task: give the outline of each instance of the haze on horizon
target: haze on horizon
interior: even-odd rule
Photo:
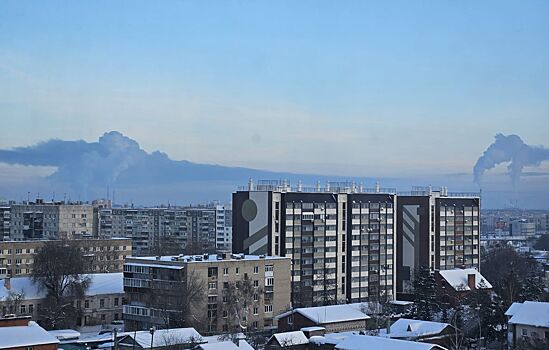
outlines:
[[[160,4],[142,1],[89,2],[39,1],[4,1],[0,3],[0,149],[25,147],[51,139],[96,141],[105,131],[116,130],[136,140],[147,153],[159,150],[168,154],[171,159],[299,173],[382,178],[444,179],[446,175],[462,176],[461,188],[479,189],[473,182],[472,167],[498,133],[519,135],[528,145],[549,145],[547,126],[549,114],[549,3],[542,1],[488,1],[480,3],[447,1],[303,2],[282,1],[275,3],[165,1]],[[547,161],[525,170],[525,174],[536,172],[513,191],[504,164],[486,172],[484,181],[498,190],[526,192],[531,197],[542,196],[549,186]],[[0,164],[1,179],[33,179],[32,174],[48,174],[48,170]],[[548,200],[537,198],[537,202],[549,208]]]

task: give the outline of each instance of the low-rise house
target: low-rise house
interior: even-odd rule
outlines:
[[[490,283],[480,272],[473,268],[466,269],[462,269],[440,270],[436,276],[439,292],[448,297],[449,301],[454,304],[457,303],[469,294],[472,290],[483,290],[489,293],[492,289],[492,285]]]
[[[11,350],[57,350],[58,348],[59,340],[49,333],[28,317],[21,318],[8,318],[0,319],[0,349]]]
[[[395,350],[445,350],[446,348],[435,344],[423,343],[403,340],[399,340],[380,337],[363,335],[354,335],[348,337],[340,343],[335,346],[335,349],[340,350],[357,350],[372,349]]]
[[[508,341],[510,348],[531,345],[546,345],[549,349],[549,302],[540,302],[526,301],[523,303],[513,303],[506,312],[505,315],[508,316]]]
[[[266,344],[266,350],[277,350],[281,349],[294,350],[304,350],[308,349],[309,345],[309,339],[305,335],[303,331],[289,331],[291,332],[277,333],[270,337]]]
[[[454,327],[447,323],[400,318],[389,327],[389,332],[384,329],[380,330],[380,336],[388,337],[388,338],[423,342],[447,346],[451,337],[455,335]]]
[[[304,327],[319,326],[324,327],[327,332],[340,332],[358,330],[365,330],[367,321],[370,317],[363,312],[359,304],[343,304],[341,305],[334,305],[303,308],[298,308],[288,311],[277,316],[278,324],[278,331],[284,331],[299,330]]]
[[[176,347],[179,349],[192,349],[198,345],[206,342],[198,332],[193,328],[174,328],[170,329],[165,329],[130,332],[125,332],[118,342],[118,348],[121,350],[136,350],[149,349],[153,350],[172,349]]]
[[[446,348],[435,344],[425,343],[393,339],[383,337],[363,335],[353,332],[351,333],[340,333],[328,334],[324,336],[316,336],[309,339],[310,345],[311,343],[310,349],[315,349],[330,350],[334,349],[339,350],[360,350],[369,349],[392,350],[446,350]]]
[[[77,323],[80,326],[108,324],[115,320],[122,319],[122,307],[124,294],[123,281],[123,273],[105,273],[103,274],[90,274],[91,282],[89,288],[86,290],[84,298],[75,302],[77,307],[82,310],[82,316]],[[40,320],[40,313],[42,305],[46,296],[46,290],[33,282],[30,277],[17,277],[13,278],[6,278],[0,281],[0,309],[3,315],[11,314],[25,316],[30,316],[36,320]]]

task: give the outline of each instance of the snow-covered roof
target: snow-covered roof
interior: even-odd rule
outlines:
[[[297,308],[277,316],[277,319],[279,319],[293,313],[297,312],[317,324],[324,324],[349,321],[366,320],[370,318],[369,316],[362,312],[356,304],[343,304],[341,305],[334,305],[303,308]]]
[[[308,338],[306,337],[302,331],[290,331],[292,332],[276,333],[272,335],[271,340],[273,336],[282,347],[287,346],[295,345],[308,344],[309,342]]]
[[[325,327],[315,326],[309,326],[311,327],[307,327],[301,328],[301,331],[307,332],[320,331],[324,331],[325,329]]]
[[[446,349],[442,347],[434,344],[392,339],[381,337],[362,335],[353,335],[346,337],[346,339],[336,345],[334,349],[343,350],[355,350],[372,349],[395,350],[419,350]]]
[[[123,284],[123,273],[100,273],[96,274],[87,274],[91,279],[90,286],[86,292],[86,296],[90,296],[104,294],[120,294],[124,293]],[[10,279],[10,289],[6,289],[5,281],[4,279],[0,280],[0,301],[6,300],[4,299],[8,297],[10,291],[24,294],[24,300],[33,300],[45,298],[46,294],[46,290],[33,282],[31,277],[15,277]]]
[[[153,343],[153,347],[163,347],[169,345],[184,344],[194,342],[203,342],[201,335],[193,328],[172,328],[174,329],[157,330],[154,332]],[[129,332],[128,336],[132,338],[143,348],[149,348],[151,345],[151,334],[148,330],[146,331]]]
[[[48,344],[58,344],[59,340],[34,322],[30,321],[27,326],[0,327],[0,349],[14,348],[19,347],[27,347]]]
[[[143,257],[132,256],[131,259],[146,261],[151,262],[155,261],[160,262],[205,262],[224,261],[247,260],[271,260],[288,259],[290,258],[276,256],[254,255],[248,255],[240,253],[238,254],[229,254],[224,258],[218,254],[190,255],[186,255],[182,254],[178,255],[160,256],[141,256]]]
[[[81,333],[75,330],[69,329],[65,329],[63,330],[54,330],[48,331],[48,333],[60,340],[64,340],[77,339],[80,337]]]
[[[86,292],[86,296],[90,296],[102,294],[115,294],[124,293],[123,280],[123,273],[122,272],[118,273],[101,273],[88,275],[91,277],[91,281],[90,286]]]
[[[468,285],[468,275],[473,274],[475,275],[475,284],[476,288],[481,288],[482,284],[484,284],[485,288],[491,289],[492,286],[476,269],[471,268],[467,269],[460,269],[442,270],[438,273],[457,291],[469,291],[470,289]]]
[[[514,302],[508,309],[505,313],[506,316],[513,316],[518,309],[522,306],[522,303],[516,302]]]
[[[402,318],[392,324],[390,328],[390,333],[386,335],[386,330],[383,329],[379,332],[384,336],[394,338],[415,338],[438,335],[446,328],[450,326],[448,323],[444,323]]]
[[[201,344],[198,349],[207,350],[239,350],[239,347],[236,345],[231,341],[224,341],[220,342],[212,343]]]
[[[508,323],[511,324],[519,324],[532,326],[549,328],[549,302],[541,302],[525,301],[522,305],[516,306],[513,315],[510,319]],[[508,311],[509,312],[513,306],[512,305]]]

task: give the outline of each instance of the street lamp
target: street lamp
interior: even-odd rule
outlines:
[[[152,326],[149,331],[151,335],[151,342],[150,349],[153,349],[153,344],[154,334],[156,330],[155,326]]]

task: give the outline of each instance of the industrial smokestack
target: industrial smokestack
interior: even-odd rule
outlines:
[[[518,185],[522,171],[525,166],[539,166],[542,161],[549,160],[549,150],[541,146],[532,146],[525,144],[518,135],[510,135],[506,136],[498,133],[495,137],[495,142],[490,145],[484,152],[482,156],[477,161],[473,170],[474,176],[474,180],[480,185],[484,172],[495,167],[499,164],[509,162],[508,168],[511,179],[514,186]]]

